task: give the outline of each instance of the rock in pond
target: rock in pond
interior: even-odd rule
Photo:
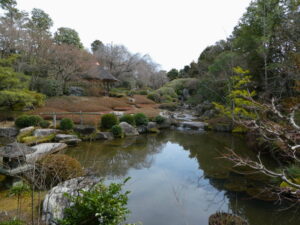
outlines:
[[[101,178],[93,177],[79,177],[64,182],[59,184],[55,187],[51,189],[45,197],[43,204],[43,220],[48,224],[54,225],[56,220],[63,219],[64,213],[64,209],[70,206],[70,201],[64,194],[67,193],[74,196],[78,194],[80,190],[87,190],[91,187],[99,182]]]
[[[58,134],[55,136],[55,140],[61,143],[64,143],[70,145],[77,145],[80,141],[81,143],[81,139],[80,139],[75,135],[59,134]]]
[[[78,125],[74,127],[74,131],[82,135],[89,135],[93,134],[96,130],[97,129],[93,126],[87,125]]]
[[[13,127],[1,127],[0,130],[0,137],[16,137],[18,135],[19,131],[17,128]]]
[[[157,124],[157,127],[160,129],[168,129],[172,126],[172,122],[171,119],[167,118],[166,117],[165,121],[160,124]]]
[[[249,225],[247,221],[239,216],[238,215],[234,215],[229,213],[222,212],[218,212],[214,214],[212,214],[209,218],[209,225],[223,225],[227,224],[234,225]]]
[[[63,143],[42,143],[44,144],[39,144],[35,146],[31,147],[36,151],[34,153],[28,154],[26,156],[26,161],[30,163],[32,163],[39,159],[40,158],[46,155],[54,153],[64,149],[67,147],[67,144]]]
[[[187,128],[197,130],[201,130],[205,129],[205,128],[207,125],[207,123],[202,122],[198,122],[194,121],[192,122],[182,122],[182,126],[183,128]]]
[[[58,131],[55,129],[36,129],[33,134],[33,136],[38,137],[48,136],[52,134],[54,134]]]
[[[147,133],[147,126],[143,125],[139,125],[141,126],[137,126],[137,130],[140,134]]]
[[[152,133],[159,133],[159,131],[157,127],[157,123],[155,122],[149,122],[147,126],[147,132]]]
[[[125,135],[126,136],[134,136],[139,135],[139,133],[137,129],[128,123],[126,122],[122,122],[119,124],[121,128],[122,128]]]
[[[112,140],[114,137],[112,133],[110,132],[97,132],[94,138],[96,140]]]

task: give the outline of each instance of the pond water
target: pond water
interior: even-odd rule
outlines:
[[[109,181],[119,182],[127,177],[131,177],[125,188],[131,191],[128,206],[131,212],[127,222],[141,222],[145,225],[207,225],[209,216],[217,211],[233,212],[248,220],[251,225],[300,225],[300,220],[295,211],[291,209],[280,211],[278,206],[271,202],[266,202],[259,200],[255,200],[245,193],[257,193],[257,179],[264,181],[265,177],[251,176],[245,177],[232,172],[232,165],[225,160],[220,158],[220,153],[225,152],[225,146],[252,157],[254,153],[245,147],[245,142],[241,137],[218,133],[175,131],[165,131],[156,135],[143,135],[135,137],[102,142],[82,143],[78,146],[67,150],[67,154],[76,158],[85,166],[100,176],[104,177]]]

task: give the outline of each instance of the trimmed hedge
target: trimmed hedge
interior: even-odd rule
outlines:
[[[156,124],[161,124],[165,122],[166,118],[162,116],[159,115],[154,118],[154,122],[158,123]]]
[[[19,117],[18,117],[15,122],[15,125],[20,128],[22,128],[32,126],[38,126],[43,120],[40,116],[32,115],[23,115]]]
[[[120,119],[120,122],[128,122],[126,123],[130,124],[134,126],[135,124],[135,120],[134,116],[129,114],[127,114],[123,115]]]
[[[122,127],[118,125],[114,125],[111,129],[112,134],[113,132],[114,137],[121,138],[123,138],[124,135]]]
[[[39,124],[40,127],[44,128],[48,128],[50,126],[50,122],[46,120],[42,120]]]
[[[111,113],[110,114],[106,114],[101,117],[101,125],[100,125],[102,129],[111,129],[113,126],[118,124],[118,119],[116,115]]]
[[[63,118],[60,123],[60,129],[63,130],[69,130],[73,129],[74,125],[73,121],[71,119],[67,118]]]
[[[143,113],[138,113],[134,115],[135,123],[137,126],[143,125],[147,125],[149,121],[148,117]]]

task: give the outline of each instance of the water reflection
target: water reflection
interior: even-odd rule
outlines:
[[[78,147],[69,149],[67,153],[78,159],[86,168],[91,168],[99,175],[114,181],[118,181],[128,176],[133,177],[126,187],[133,192],[130,196],[129,207],[132,212],[128,222],[135,222],[142,221],[144,225],[155,225],[160,224],[169,225],[208,224],[209,215],[219,210],[234,212],[245,218],[253,225],[293,225],[300,224],[300,221],[293,210],[278,212],[278,206],[250,198],[245,192],[246,188],[258,186],[256,180],[264,178],[254,176],[249,178],[232,172],[232,165],[227,161],[219,157],[226,147],[234,149],[251,157],[255,157],[255,154],[246,148],[244,140],[240,137],[236,137],[228,134],[184,132],[180,131],[168,131],[155,135],[148,135],[97,143],[82,143]]]

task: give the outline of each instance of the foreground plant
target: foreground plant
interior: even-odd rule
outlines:
[[[65,195],[69,198],[71,207],[65,209],[65,219],[58,221],[58,224],[65,225],[72,225],[76,224],[87,225],[117,225],[123,223],[130,212],[127,207],[128,197],[129,191],[122,192],[122,188],[129,179],[128,177],[123,183],[112,183],[107,186],[102,182],[99,183],[93,187],[89,190],[81,190],[78,196],[73,196],[69,194]]]

